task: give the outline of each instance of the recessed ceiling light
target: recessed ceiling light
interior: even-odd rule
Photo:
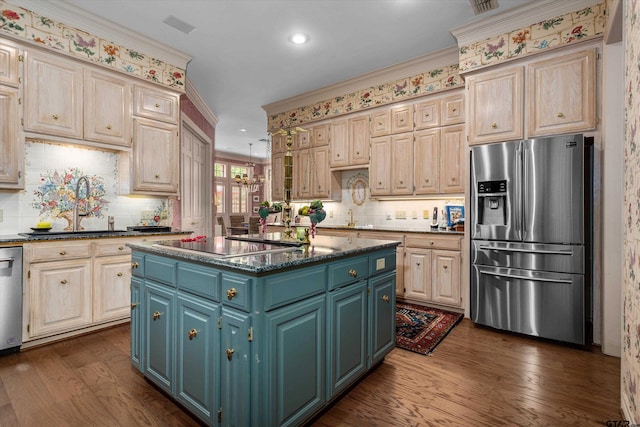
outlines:
[[[247,132],[247,130],[243,128],[238,131],[242,132]]]
[[[291,43],[298,44],[303,44],[307,43],[310,39],[311,38],[307,35],[302,33],[296,33],[289,36],[289,40]]]

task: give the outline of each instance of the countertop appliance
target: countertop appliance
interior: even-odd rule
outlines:
[[[0,354],[19,350],[21,344],[22,326],[22,247],[5,247],[0,249]]]
[[[583,345],[591,339],[592,251],[592,161],[593,139],[576,134],[490,144],[472,147],[471,170],[471,319],[476,323],[504,330]]]

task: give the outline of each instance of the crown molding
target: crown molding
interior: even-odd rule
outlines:
[[[623,37],[622,33],[623,25],[623,0],[610,0],[611,11],[609,13],[609,17],[606,24],[604,38],[605,44],[613,44],[622,41]]]
[[[185,87],[185,94],[198,110],[213,127],[217,125],[219,121],[213,112],[208,106],[193,85],[187,76]]]
[[[137,50],[144,54],[168,63],[173,66],[186,70],[188,63],[193,57],[178,50],[147,37],[135,31],[81,9],[62,0],[10,0],[8,4],[21,7],[79,30],[88,32],[98,37],[103,38],[131,49]]]
[[[458,46],[467,46],[473,43],[489,39],[497,35],[507,33],[549,19],[589,7],[603,2],[603,0],[538,0],[526,4],[520,7],[508,10],[455,28],[450,31],[458,42]]]
[[[394,65],[377,70],[328,86],[261,106],[269,116],[312,104],[339,96],[351,93],[381,84],[388,83],[404,78],[414,76],[440,67],[458,64],[458,48],[454,46],[434,52]]]

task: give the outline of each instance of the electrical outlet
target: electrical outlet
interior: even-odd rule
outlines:
[[[413,210],[412,213],[412,217],[413,219],[417,219],[417,211]]]
[[[395,212],[395,218],[398,219],[406,219],[406,211],[402,210],[398,210],[396,211]]]
[[[328,213],[329,218],[333,218],[333,211],[331,210],[329,210]]]
[[[154,211],[150,210],[145,210],[141,211],[141,219],[144,220],[152,220],[154,216]]]
[[[429,210],[423,210],[423,219],[429,219]]]
[[[3,211],[4,210],[0,209],[0,222],[3,222]]]

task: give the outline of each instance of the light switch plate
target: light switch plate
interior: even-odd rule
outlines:
[[[423,219],[429,219],[429,210],[423,210]]]
[[[406,211],[402,210],[398,210],[396,211],[395,212],[395,218],[398,219],[406,219]]]

